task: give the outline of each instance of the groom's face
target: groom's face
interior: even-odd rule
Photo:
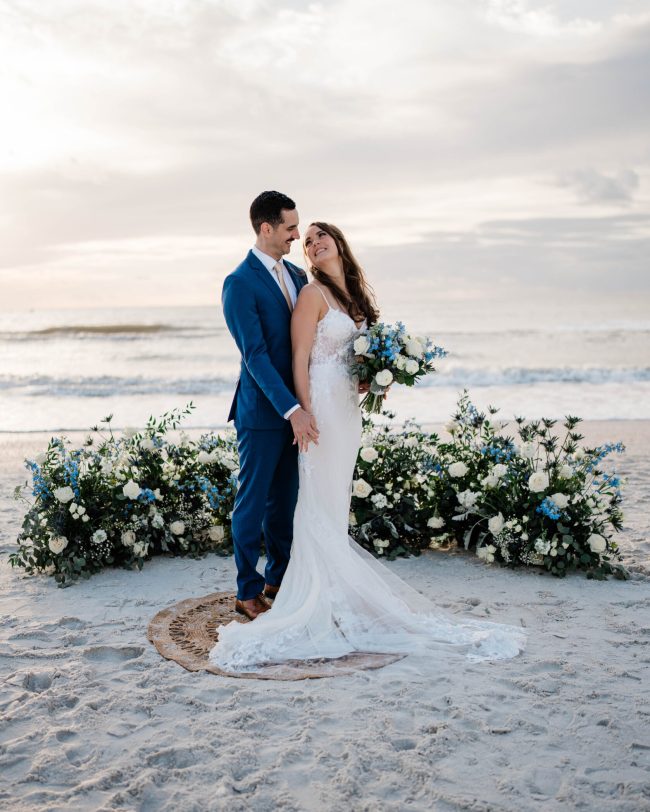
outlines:
[[[275,227],[269,226],[269,246],[279,255],[289,254],[292,242],[300,239],[299,228],[299,219],[297,210],[292,210],[282,209],[283,222]]]

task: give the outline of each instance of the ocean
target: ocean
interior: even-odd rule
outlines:
[[[145,309],[141,308],[0,312],[0,432],[86,430],[111,413],[114,427],[143,426],[147,418],[193,401],[197,409],[185,423],[186,427],[223,428],[238,374],[239,357],[218,305],[202,307]],[[400,317],[413,332],[429,335],[450,354],[438,362],[438,372],[412,388],[394,386],[387,404],[401,421],[411,417],[424,423],[445,421],[453,411],[459,392],[467,387],[476,406],[483,409],[489,404],[499,407],[501,418],[577,415],[586,419],[613,419],[650,418],[650,321],[639,312],[614,318],[603,313],[556,308],[551,317],[532,308],[488,306],[479,301],[410,301],[406,295],[394,297],[384,315],[388,321]]]

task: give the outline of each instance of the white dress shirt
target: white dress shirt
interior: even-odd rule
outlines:
[[[261,251],[254,245],[252,249],[254,254],[267,269],[278,286],[281,289],[279,281],[276,275],[274,266],[279,262],[282,266],[284,280],[290,297],[292,302],[292,306],[295,306],[297,299],[297,291],[293,280],[287,268],[282,259],[277,260]]]
[[[281,288],[274,266],[278,261],[282,264],[284,280],[294,308],[297,300],[297,291],[293,280],[287,268],[282,259],[277,260],[261,251],[254,245],[251,250],[258,259],[270,273],[275,283]],[[297,410],[301,407],[297,404],[286,412],[283,416],[286,420]]]

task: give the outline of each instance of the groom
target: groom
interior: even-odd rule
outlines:
[[[241,373],[228,419],[235,421],[240,461],[239,485],[232,516],[232,530],[238,587],[235,608],[251,620],[271,607],[265,598],[274,599],[289,561],[298,486],[297,451],[319,437],[314,417],[302,409],[296,398],[293,382],[290,322],[299,291],[307,282],[305,272],[281,258],[290,252],[292,242],[300,238],[298,227],[299,220],[295,204],[288,196],[275,191],[265,191],[250,206],[250,219],[257,241],[244,260],[223,282],[222,301],[226,324],[241,353]],[[267,553],[267,562],[264,579],[257,571],[262,529]]]

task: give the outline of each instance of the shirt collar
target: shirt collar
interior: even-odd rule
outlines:
[[[251,250],[258,259],[266,268],[269,272],[273,272],[277,261],[271,256],[266,254],[259,249],[254,245]],[[278,261],[285,267],[282,258]]]

